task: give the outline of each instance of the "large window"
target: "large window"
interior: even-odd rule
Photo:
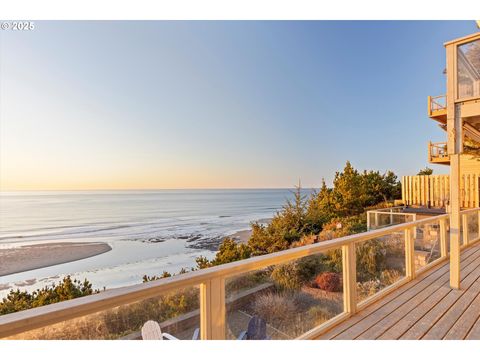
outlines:
[[[480,40],[476,40],[459,46],[457,52],[457,74],[458,94],[458,98],[480,97]]]

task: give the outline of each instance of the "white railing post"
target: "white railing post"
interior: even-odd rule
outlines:
[[[390,225],[394,224],[393,223],[393,209],[390,209]]]
[[[202,340],[225,340],[225,320],[226,316],[225,295],[225,278],[215,278],[200,285],[200,330]]]
[[[367,213],[367,231],[369,231],[371,229],[370,224],[370,217],[371,213],[369,210]],[[480,225],[480,222],[479,223]],[[480,235],[480,232],[479,233]]]
[[[441,257],[443,258],[448,256],[447,239],[446,223],[446,219],[442,219],[439,221],[440,229],[440,247]]]
[[[379,216],[377,211],[376,210],[374,214],[375,216],[375,229],[378,228]]]
[[[342,254],[343,276],[343,286],[344,308],[344,312],[351,314],[354,314],[356,311],[357,300],[356,289],[357,285],[356,276],[356,256],[355,243],[350,243],[350,244],[342,246]]]
[[[461,245],[466,245],[469,243],[468,228],[468,214],[462,214],[462,219],[463,237],[463,244]]]
[[[412,229],[404,229],[405,243],[405,259],[406,277],[410,279],[410,280],[414,279],[416,275],[415,262],[414,238],[412,235]]]

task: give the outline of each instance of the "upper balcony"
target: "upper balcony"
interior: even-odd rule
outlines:
[[[429,142],[428,149],[428,161],[431,163],[436,164],[440,164],[449,165],[450,163],[450,159],[447,150],[447,143],[445,142],[441,142],[435,143]]]
[[[442,123],[442,124],[446,124],[447,116],[447,106],[446,95],[433,96],[435,97],[429,96],[428,99],[428,115],[429,117]]]

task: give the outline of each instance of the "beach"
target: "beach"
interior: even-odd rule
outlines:
[[[92,257],[112,250],[111,246],[106,243],[100,242],[77,242],[73,243],[63,242],[61,243],[46,243],[9,248],[0,249],[0,276],[4,276],[55,265],[63,264]],[[229,236],[238,243],[247,243],[251,235],[252,230],[241,230]]]
[[[111,250],[111,247],[105,243],[85,242],[81,243],[78,242],[74,243],[50,243],[30,245],[12,248],[0,249],[0,276],[3,276],[41,268],[70,262],[87,258],[101,254]]]
[[[231,234],[231,238],[237,242],[237,243],[241,243],[246,244],[251,236],[252,234],[252,230],[240,230],[242,231],[238,231],[232,235]]]

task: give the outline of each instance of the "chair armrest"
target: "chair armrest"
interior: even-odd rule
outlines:
[[[237,339],[238,340],[244,340],[246,339],[247,331],[242,331]]]
[[[162,336],[167,339],[170,340],[179,340],[179,339],[175,337],[168,333],[162,333]]]

